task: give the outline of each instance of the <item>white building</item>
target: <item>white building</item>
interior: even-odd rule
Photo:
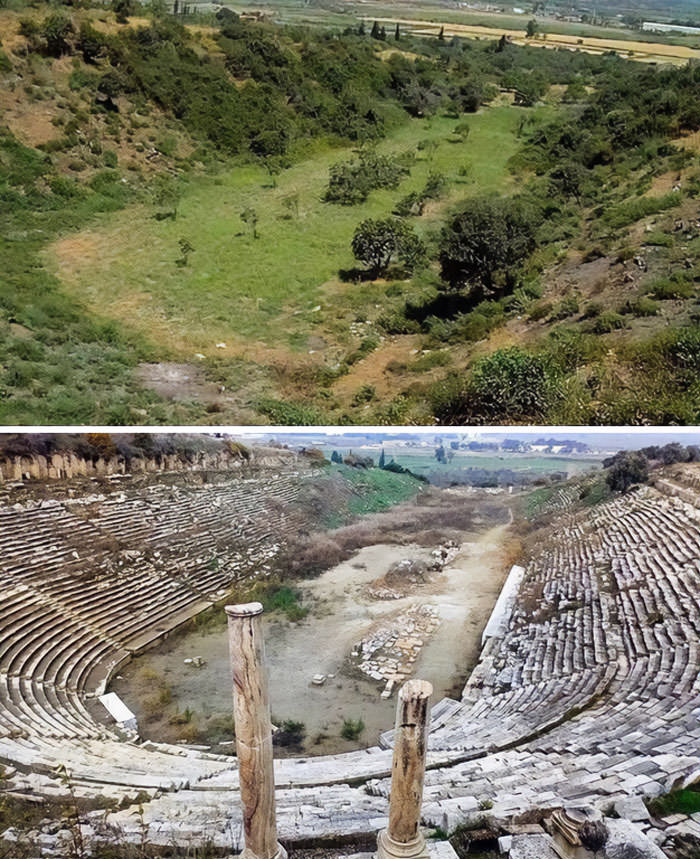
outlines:
[[[642,27],[643,30],[653,32],[664,32],[669,33],[674,32],[695,35],[700,35],[700,27],[692,27],[680,25],[659,23],[657,22],[643,22]]]

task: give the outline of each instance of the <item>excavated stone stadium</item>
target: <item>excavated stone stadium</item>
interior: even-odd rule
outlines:
[[[648,485],[583,511],[576,509],[572,492],[559,495],[555,524],[508,580],[484,635],[483,650],[459,700],[443,699],[432,707],[422,823],[448,832],[460,825],[493,820],[516,839],[553,809],[577,803],[617,812],[660,846],[679,833],[700,835],[700,825],[687,816],[650,819],[641,800],[689,785],[700,777],[700,469],[677,465]],[[100,814],[100,820],[136,843],[191,845],[206,842],[237,854],[243,847],[236,758],[128,738],[94,719],[90,702],[116,668],[150,640],[205,607],[254,564],[259,569],[300,521],[280,513],[279,499],[289,500],[300,486],[299,469],[289,465],[250,479],[244,475],[186,488],[155,482],[142,490],[124,488],[33,504],[13,504],[10,490],[3,493],[0,514],[0,760],[6,767],[4,788],[18,796],[28,792],[48,796],[64,795],[66,773],[77,796],[111,796],[123,802],[121,810]],[[280,759],[275,767],[278,830],[281,841],[290,847],[371,836],[387,824],[393,734],[387,731],[374,748],[331,756]],[[214,570],[206,561],[214,549],[227,559]]]

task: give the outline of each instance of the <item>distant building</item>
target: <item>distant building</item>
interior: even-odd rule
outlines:
[[[513,13],[518,14],[525,14],[526,10],[520,7],[513,7],[512,9]]]
[[[700,27],[694,27],[681,25],[660,23],[656,22],[642,22],[642,30],[653,32],[665,32],[669,33],[674,32],[696,35],[700,35]]]

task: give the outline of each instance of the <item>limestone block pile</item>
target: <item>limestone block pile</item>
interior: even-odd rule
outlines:
[[[413,671],[414,665],[423,646],[441,624],[437,607],[426,604],[411,607],[383,623],[380,629],[361,641],[351,655],[356,659],[358,669],[373,680],[386,682],[386,698],[390,695],[395,685],[410,675]]]

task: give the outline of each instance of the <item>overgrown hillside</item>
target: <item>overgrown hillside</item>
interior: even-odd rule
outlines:
[[[700,410],[696,383],[700,338],[695,320],[700,238],[697,206],[700,69],[646,67],[620,58],[455,39],[421,39],[358,24],[341,32],[243,21],[230,11],[214,16],[174,15],[158,4],[135,11],[120,0],[112,10],[57,5],[0,11],[0,108],[0,248],[0,418],[6,423],[166,423],[192,422],[365,423],[439,422],[694,423]]]

